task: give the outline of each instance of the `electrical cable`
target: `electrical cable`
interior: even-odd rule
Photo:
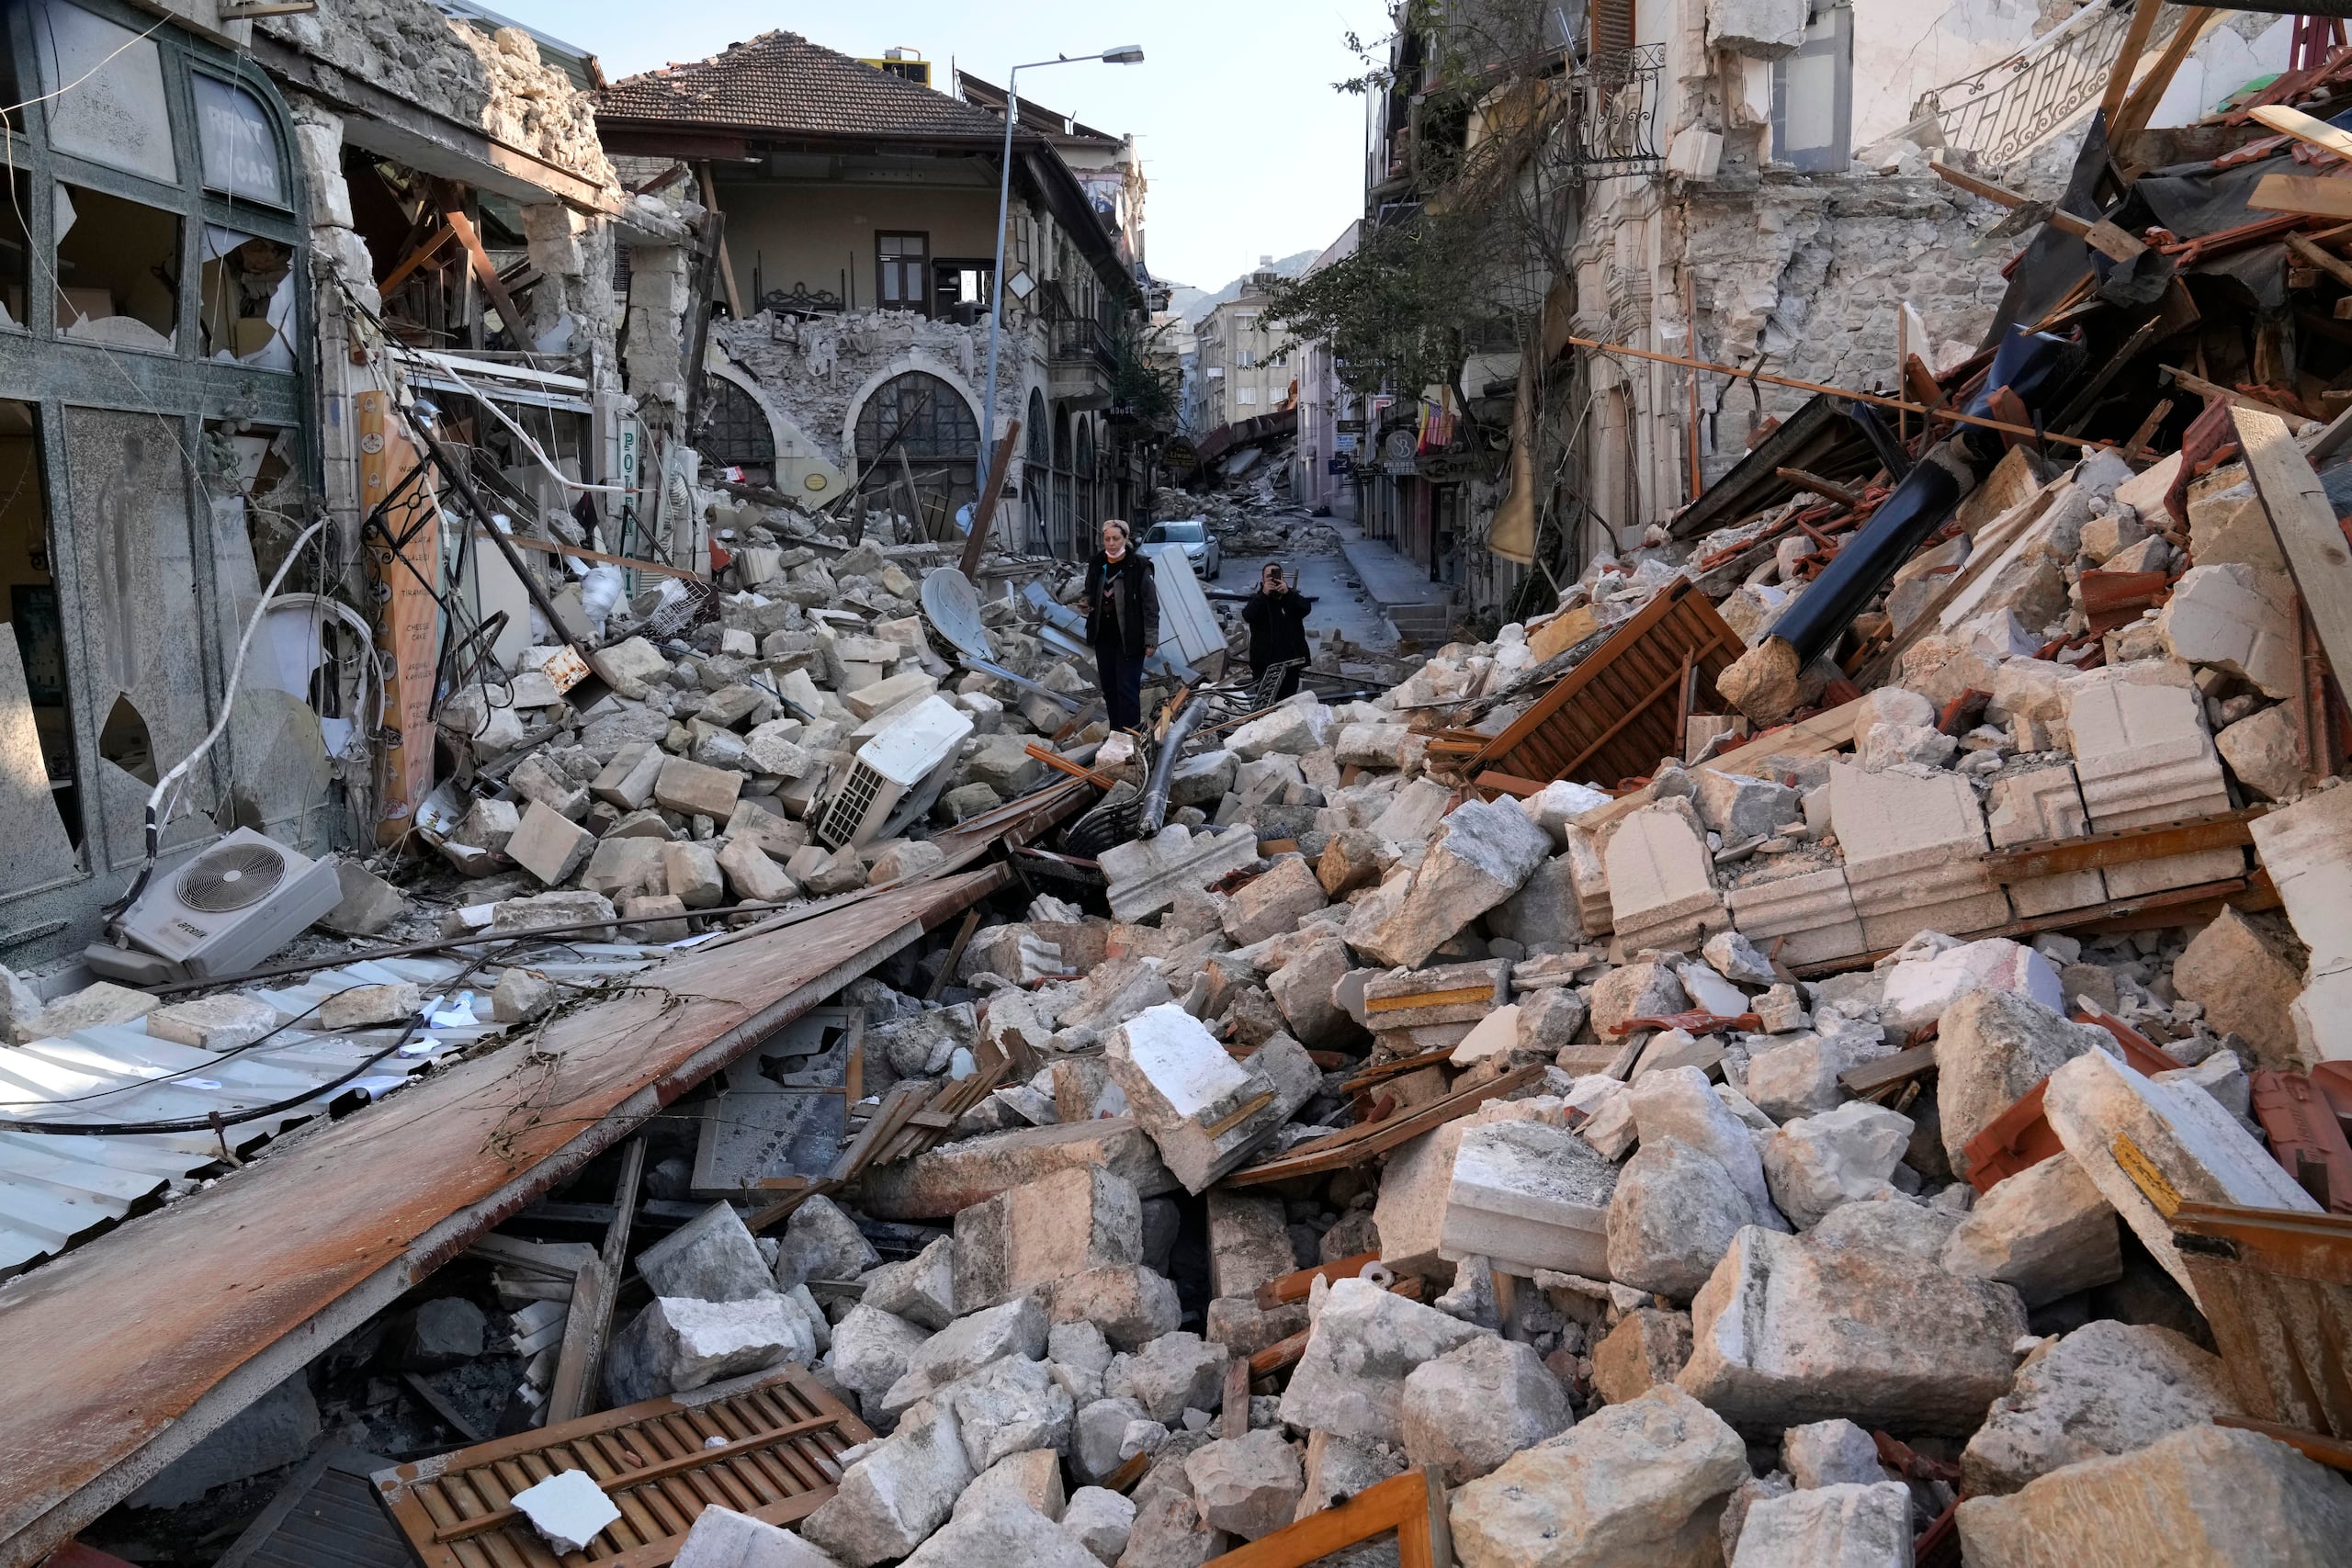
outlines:
[[[254,1040],[223,1049],[209,1060],[160,1075],[85,1095],[42,1100],[0,1100],[0,1107],[71,1105],[126,1094],[206,1071],[237,1056],[258,1049],[270,1040],[319,1011],[328,1001],[351,990],[368,988],[365,986],[355,986],[334,993],[287,1020]]]

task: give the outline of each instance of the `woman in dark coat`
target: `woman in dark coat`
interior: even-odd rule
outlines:
[[[1290,589],[1280,565],[1270,562],[1262,570],[1260,588],[1245,604],[1241,615],[1250,631],[1250,660],[1253,676],[1261,679],[1274,666],[1291,661],[1302,665],[1310,656],[1304,623],[1313,600]],[[1300,669],[1295,667],[1285,672],[1274,700],[1279,701],[1295,694],[1300,685]]]
[[[1102,525],[1102,548],[1089,565],[1080,604],[1087,616],[1087,635],[1094,652],[1111,729],[1141,729],[1140,692],[1144,661],[1156,652],[1159,633],[1160,611],[1153,564],[1134,550],[1126,523],[1107,518]]]

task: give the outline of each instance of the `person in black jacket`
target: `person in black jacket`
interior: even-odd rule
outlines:
[[[1160,610],[1153,564],[1133,550],[1128,526],[1122,519],[1106,519],[1102,525],[1102,548],[1089,565],[1081,602],[1112,729],[1141,729],[1140,692],[1144,661],[1156,652],[1159,633]]]
[[[1286,582],[1281,565],[1270,562],[1262,569],[1261,585],[1245,604],[1241,615],[1250,631],[1250,660],[1254,677],[1261,678],[1274,665],[1296,661],[1282,679],[1275,701],[1293,695],[1300,685],[1300,668],[1310,656],[1304,623],[1314,599],[1294,592]]]

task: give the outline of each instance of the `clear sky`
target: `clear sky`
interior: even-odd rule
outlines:
[[[596,54],[609,78],[707,56],[767,29],[785,28],[854,56],[877,56],[889,45],[910,46],[938,64],[933,82],[945,83],[949,61],[1001,85],[1009,64],[1140,43],[1147,56],[1140,65],[1069,64],[1023,73],[1022,95],[1105,130],[1136,135],[1148,176],[1147,251],[1155,276],[1212,290],[1255,265],[1259,256],[1322,249],[1362,212],[1363,102],[1330,85],[1361,71],[1342,41],[1351,28],[1374,40],[1387,33],[1385,0],[1201,0],[1144,7],[1060,0],[814,0],[779,6],[740,0],[489,0],[492,8]]]

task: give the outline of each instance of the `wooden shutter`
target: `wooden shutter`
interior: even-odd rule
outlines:
[[[1589,0],[1588,58],[1596,58],[1606,54],[1632,49],[1635,43],[1634,0]]]

